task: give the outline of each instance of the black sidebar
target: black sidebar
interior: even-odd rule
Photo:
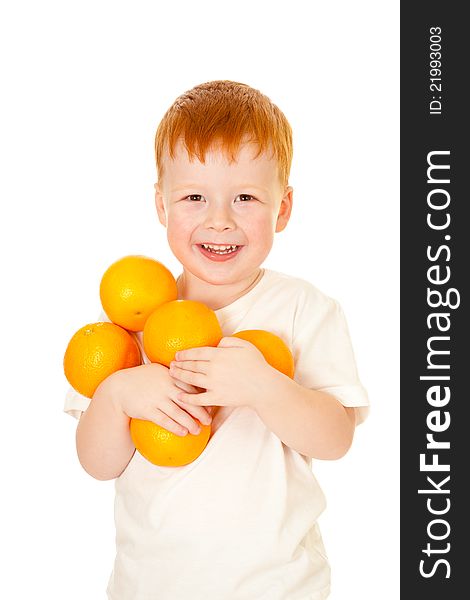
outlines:
[[[424,2],[401,2],[400,102],[401,120],[401,308],[401,532],[401,599],[454,600],[470,597],[470,526],[470,423],[468,407],[470,403],[469,285],[470,271],[470,131],[468,115],[470,108],[470,24],[463,14],[465,3],[428,1]]]

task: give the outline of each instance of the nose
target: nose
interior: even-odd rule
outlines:
[[[215,203],[209,206],[206,214],[205,225],[206,229],[212,229],[218,232],[235,230],[235,224],[232,212],[229,206],[228,206],[223,203]]]

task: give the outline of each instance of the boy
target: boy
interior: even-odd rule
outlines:
[[[329,568],[317,523],[326,502],[311,470],[311,458],[338,459],[350,448],[356,423],[364,418],[368,398],[358,379],[346,324],[339,305],[305,281],[260,268],[271,248],[275,232],[284,230],[291,214],[293,190],[287,183],[292,156],[292,133],[284,114],[265,96],[246,85],[229,81],[203,83],[179,97],[163,117],[156,134],[157,169],[156,206],[160,222],[166,227],[169,246],[183,267],[178,282],[179,298],[202,301],[216,311],[225,336],[217,348],[197,348],[179,352],[170,367],[149,363],[113,374],[98,387],[91,403],[71,391],[65,410],[82,412],[77,430],[77,449],[81,465],[98,480],[116,478],[115,510],[117,555],[107,594],[113,600],[320,600],[329,596]],[[130,417],[151,420],[179,435],[198,432],[200,423],[212,423],[212,435],[204,452],[193,463],[180,468],[155,467],[136,452],[129,434]],[[230,335],[242,329],[266,329],[280,336],[293,350],[296,371],[294,381],[269,366],[254,345]]]

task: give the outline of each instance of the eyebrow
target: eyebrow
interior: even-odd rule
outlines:
[[[267,189],[250,183],[242,183],[244,184],[239,184],[239,187],[242,188],[251,188],[256,189],[260,191],[267,191]]]
[[[199,188],[201,187],[201,183],[188,183],[171,189],[170,192],[175,192],[191,188]],[[242,184],[237,184],[237,187],[242,188],[249,188],[256,189],[263,192],[269,191],[267,189],[250,183],[244,183]]]
[[[190,188],[196,188],[200,187],[201,184],[195,183],[188,183],[171,189],[170,192],[173,192],[182,190]]]

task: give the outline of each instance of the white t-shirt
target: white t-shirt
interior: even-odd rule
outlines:
[[[108,587],[108,597],[113,600],[304,600],[323,600],[329,596],[330,572],[317,521],[325,506],[324,496],[313,474],[310,460],[285,445],[264,424],[252,408],[242,407],[221,407],[214,417],[211,437],[204,451],[194,462],[182,467],[159,467],[150,463],[137,452],[115,484],[116,559]],[[266,329],[278,335],[291,347],[295,361],[295,380],[305,387],[330,392],[346,406],[356,407],[359,422],[365,418],[368,408],[367,395],[359,380],[347,327],[342,311],[337,302],[323,294],[308,282],[266,269],[258,284],[242,297],[216,312],[225,336],[246,329]],[[71,390],[66,397],[65,411],[77,417],[90,401]],[[142,344],[142,333],[136,336]]]

